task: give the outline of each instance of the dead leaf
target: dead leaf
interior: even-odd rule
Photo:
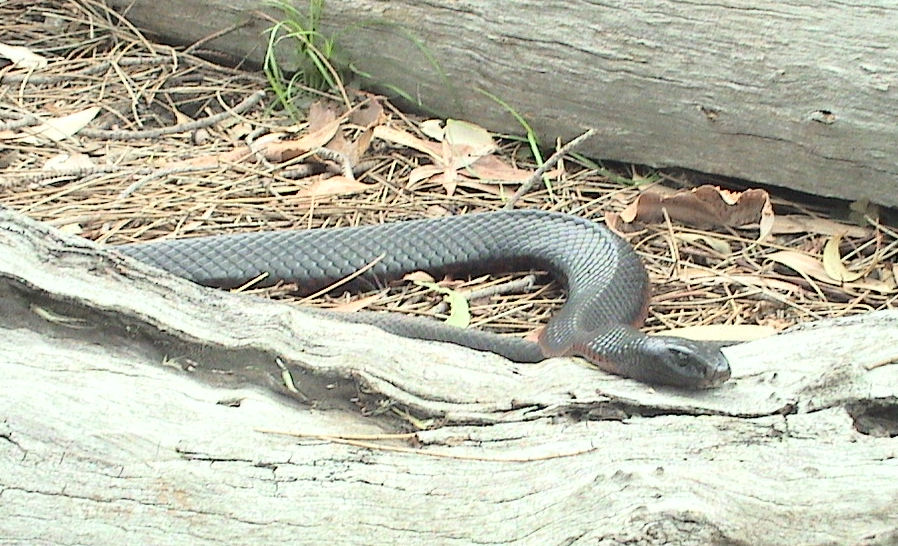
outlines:
[[[422,281],[414,281],[414,284],[425,287],[443,294],[445,300],[449,305],[450,310],[448,318],[443,323],[461,328],[468,328],[471,318],[469,304],[465,296],[459,292],[432,282]]]
[[[350,157],[354,152],[354,143],[347,140],[341,132],[337,132],[326,144],[327,149],[338,153],[347,157]]]
[[[435,280],[429,273],[422,271],[416,271],[405,274],[402,278],[404,280],[414,282],[435,282]]]
[[[782,264],[796,271],[807,279],[813,279],[831,285],[840,286],[844,289],[857,291],[870,290],[885,294],[894,293],[898,288],[895,281],[895,276],[884,274],[882,280],[874,278],[859,278],[853,281],[841,281],[831,276],[821,261],[807,255],[792,251],[782,251],[767,256],[772,260]],[[866,271],[865,275],[871,273]]]
[[[366,154],[370,147],[371,142],[373,138],[373,129],[367,129],[356,139],[355,144],[354,157],[350,157],[353,161],[353,165],[357,165],[360,160]]]
[[[385,126],[378,126],[374,128],[374,136],[383,140],[396,144],[414,149],[426,154],[436,161],[442,162],[442,148],[440,144],[425,141],[407,132],[389,127]]]
[[[677,238],[693,243],[698,242],[702,242],[719,254],[725,256],[732,254],[732,248],[728,241],[705,234],[679,233],[681,234],[677,234]]]
[[[442,185],[446,189],[447,195],[452,195],[458,185],[469,179],[500,180],[512,183],[524,181],[533,174],[529,171],[520,170],[504,163],[499,159],[491,155],[497,148],[494,140],[488,131],[472,123],[451,119],[446,121],[445,127],[441,127],[439,120],[426,120],[421,126],[423,132],[439,142],[428,142],[402,130],[379,126],[374,129],[374,136],[390,142],[411,148],[426,154],[432,158],[434,164],[419,166],[412,171],[409,179],[412,184],[425,180]]]
[[[364,297],[360,298],[341,304],[340,304],[328,309],[330,311],[351,313],[359,311],[375,303],[384,297],[385,292],[380,292]]]
[[[79,169],[87,170],[95,167],[96,165],[88,155],[80,153],[75,153],[69,154],[63,153],[51,157],[44,163],[43,170],[56,171],[81,170]]]
[[[679,222],[701,228],[706,228],[723,225],[730,226],[739,226],[756,223],[760,225],[760,240],[769,235],[773,222],[773,210],[766,190],[751,189],[740,192],[733,192],[709,185],[705,185],[689,190],[680,191],[668,196],[663,196],[654,191],[643,193],[619,215],[626,222],[640,221],[647,223],[659,223],[664,221],[664,209],[672,221]]]
[[[778,234],[807,233],[812,233],[826,235],[834,235],[840,232],[844,236],[856,237],[858,238],[868,236],[871,231],[867,228],[846,224],[823,218],[817,218],[800,215],[783,215],[775,218],[771,233]]]
[[[314,132],[306,134],[297,139],[285,140],[267,143],[264,147],[253,147],[262,153],[270,161],[277,163],[284,162],[309,153],[325,145],[335,136],[340,125],[340,120],[335,120]]]
[[[298,149],[302,149],[308,151],[324,146],[332,139],[339,129],[342,120],[335,119],[293,141]]]
[[[800,292],[802,287],[794,283],[775,278],[771,278],[753,274],[735,274],[727,277],[735,282],[748,286],[754,286],[765,289],[790,294]]]
[[[48,65],[48,60],[44,57],[35,53],[29,48],[21,46],[13,46],[0,42],[0,57],[4,57],[10,60],[14,66],[21,68],[38,70],[44,68]]]
[[[862,278],[867,272],[852,272],[847,269],[842,261],[839,248],[842,238],[842,234],[835,234],[827,240],[823,252],[822,262],[824,270],[830,278],[839,283],[852,282]]]
[[[871,279],[862,279],[852,282],[847,283],[843,286],[848,289],[857,290],[871,290],[883,294],[892,294],[898,291],[898,285],[896,285],[895,278],[891,276],[885,280]]]
[[[308,125],[307,129],[309,133],[315,132],[335,122],[339,117],[331,102],[320,100],[315,102],[310,106],[307,118]]]
[[[444,125],[443,120],[437,119],[431,119],[423,121],[418,125],[422,133],[436,141],[442,141],[444,138]]]
[[[414,168],[409,174],[409,186],[411,187],[423,180],[427,180],[438,174],[444,172],[443,168],[430,165],[423,166]]]
[[[175,116],[175,120],[177,124],[185,124],[190,123],[194,121],[193,119],[176,108],[171,108]]]
[[[370,185],[338,175],[323,179],[321,178],[314,181],[308,186],[296,193],[296,197],[320,197],[334,195],[349,195],[363,192],[370,189]]]
[[[478,178],[488,180],[497,180],[510,183],[520,183],[526,181],[532,176],[533,172],[528,170],[519,169],[510,165],[493,155],[487,155],[479,158],[466,169],[466,173],[470,174]],[[545,174],[550,177],[556,176],[560,170],[556,169],[549,173]]]
[[[36,145],[49,142],[57,142],[70,137],[74,135],[92,121],[100,111],[100,107],[91,107],[81,111],[61,117],[47,120],[37,126],[26,128],[21,131],[27,135],[20,138],[22,142]]]
[[[59,231],[60,231],[68,235],[81,235],[83,232],[83,227],[78,223],[68,223],[58,227]]]
[[[679,279],[690,285],[702,285],[729,284],[734,283],[789,293],[800,292],[801,287],[793,283],[754,274],[731,274],[724,276],[699,268],[691,267],[684,267],[678,274]]]
[[[447,196],[453,196],[457,187],[458,173],[453,169],[447,169],[433,177],[431,180],[436,183],[442,186],[446,192]]]
[[[382,123],[385,119],[383,107],[378,99],[372,98],[368,103],[361,106],[353,111],[350,115],[349,121],[353,124],[362,127],[366,129],[370,129]]]
[[[841,283],[829,276],[825,270],[821,261],[811,256],[795,251],[780,251],[766,256],[771,260],[786,266],[807,277],[829,284],[836,285]]]
[[[497,145],[487,130],[470,122],[448,119],[445,127],[444,140],[451,148],[452,155],[457,157],[463,155],[468,156],[481,157],[496,151]]]

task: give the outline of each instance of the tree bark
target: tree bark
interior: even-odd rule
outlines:
[[[753,2],[749,9],[739,3],[665,1],[549,2],[526,0],[510,3],[476,0],[457,2],[421,2],[386,0],[329,0],[324,7],[322,33],[333,37],[341,52],[337,58],[356,67],[364,86],[404,91],[421,109],[476,122],[498,132],[523,133],[521,125],[491,94],[523,116],[548,145],[595,127],[601,134],[579,149],[590,156],[661,167],[675,166],[853,200],[865,199],[892,206],[898,205],[898,128],[893,111],[898,99],[898,49],[894,47],[898,10],[892,2],[786,3],[769,1]],[[202,45],[259,63],[265,57],[266,29],[274,23],[260,15],[265,9],[275,21],[284,15],[255,0],[110,0],[137,25],[178,43],[192,43],[227,29],[226,33]],[[287,67],[299,65],[294,45],[282,41],[281,57]]]
[[[0,534],[13,542],[46,543],[385,543],[770,544],[893,543],[898,538],[896,424],[898,312],[884,312],[821,324],[727,350],[735,375],[723,388],[695,393],[650,387],[598,372],[573,359],[553,359],[537,365],[523,365],[451,345],[401,339],[367,326],[323,319],[287,305],[200,287],[0,208],[0,472]],[[407,438],[385,435],[415,429]]]

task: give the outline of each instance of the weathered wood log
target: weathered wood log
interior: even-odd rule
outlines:
[[[14,542],[143,543],[492,543],[887,544],[898,538],[894,500],[898,495],[895,407],[898,390],[898,312],[878,313],[831,323],[728,349],[736,374],[724,388],[697,393],[658,389],[599,373],[572,359],[554,359],[538,365],[520,365],[455,346],[398,338],[366,326],[322,319],[286,305],[199,287],[0,209],[0,535]],[[414,424],[427,426],[410,439],[381,437],[350,443],[339,436],[401,432]],[[300,431],[303,439],[264,431]]]
[[[549,2],[522,0],[512,4],[487,0],[442,3],[383,0],[329,0],[324,6],[322,31],[335,37],[346,61],[376,78],[364,84],[400,88],[420,102],[420,107],[453,117],[472,120],[500,132],[522,133],[517,121],[484,91],[504,101],[527,119],[548,145],[557,137],[569,138],[592,126],[601,133],[581,149],[589,156],[656,166],[676,166],[849,199],[867,199],[887,205],[898,206],[898,127],[893,109],[898,100],[898,48],[894,47],[898,8],[892,2],[834,3],[754,2],[749,10],[738,4],[681,2]],[[229,31],[203,45],[260,63],[264,56],[265,30],[273,24],[258,11],[265,10],[276,20],[284,15],[256,0],[111,0],[138,26],[179,43],[191,43],[225,30]],[[297,56],[286,47],[282,51],[287,67]]]

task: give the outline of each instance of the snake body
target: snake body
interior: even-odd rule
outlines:
[[[521,339],[444,325],[435,321],[403,318],[393,314],[366,314],[356,321],[371,322],[384,329],[405,336],[451,342],[497,353],[520,362],[536,362],[552,356],[582,355],[606,371],[645,382],[691,388],[703,388],[718,385],[730,377],[730,368],[718,345],[672,337],[646,336],[637,329],[645,316],[650,288],[645,268],[630,245],[605,227],[572,215],[539,211],[500,211],[359,227],[232,234],[117,246],[122,253],[200,284],[225,288],[237,286],[266,273],[265,283],[296,282],[303,293],[313,293],[374,264],[351,282],[357,287],[370,287],[418,269],[434,274],[461,273],[481,274],[536,268],[547,270],[566,286],[569,298],[541,332],[538,344]]]

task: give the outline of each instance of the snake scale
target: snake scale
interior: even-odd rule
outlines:
[[[317,292],[373,263],[372,267],[352,281],[357,288],[375,286],[419,269],[435,275],[450,273],[484,274],[536,268],[549,271],[567,289],[567,300],[542,331],[538,343],[481,331],[457,328],[426,319],[410,319],[392,313],[364,315],[350,320],[373,323],[388,331],[404,336],[451,342],[493,352],[519,362],[536,362],[548,357],[576,355],[589,359],[604,371],[653,384],[703,389],[721,384],[730,377],[730,367],[718,344],[661,336],[647,336],[638,330],[646,314],[650,288],[644,265],[627,242],[600,224],[562,213],[520,210],[470,214],[358,227],[233,234],[132,244],[117,247],[119,252],[203,285],[226,288],[238,286],[265,273],[267,284],[283,281],[297,283],[303,293]]]

